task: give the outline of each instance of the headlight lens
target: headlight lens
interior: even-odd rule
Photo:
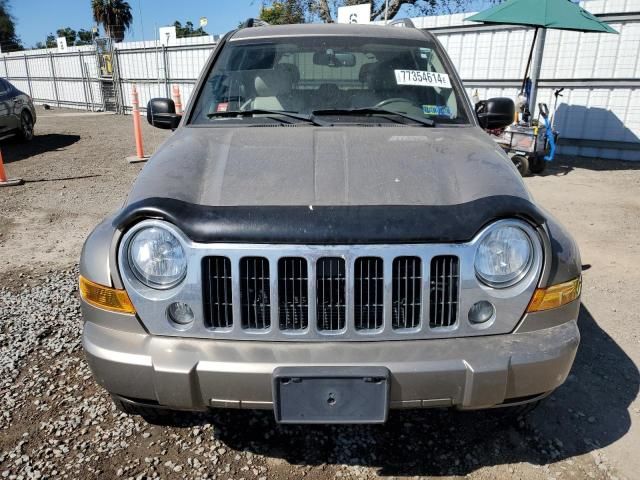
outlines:
[[[507,225],[496,228],[488,233],[479,244],[475,259],[475,270],[478,277],[487,285],[498,288],[504,288],[515,284],[525,276],[533,262],[533,253],[532,240],[524,230],[516,226]]]
[[[169,288],[177,284],[184,279],[187,269],[187,259],[183,248],[178,239],[166,229],[157,227],[149,227],[140,230],[134,235],[129,244],[129,262],[133,272],[140,281],[151,288]]]

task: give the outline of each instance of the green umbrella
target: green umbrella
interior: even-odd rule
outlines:
[[[535,27],[534,37],[525,72],[523,83],[524,88],[537,38],[538,46],[536,57],[532,71],[532,86],[530,98],[530,109],[532,116],[535,108],[536,85],[539,73],[546,32],[547,28],[585,32],[619,33],[607,24],[569,0],[508,0],[500,4],[467,18],[467,20],[492,24],[511,24]],[[537,30],[541,29],[540,36]]]
[[[465,19],[467,20],[495,24],[511,24],[547,28],[588,32],[619,33],[606,23],[602,21],[576,4],[568,0],[509,0]]]

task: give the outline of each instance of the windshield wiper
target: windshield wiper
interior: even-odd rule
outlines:
[[[393,116],[402,118],[425,126],[434,127],[435,123],[432,119],[415,117],[415,116],[401,112],[399,112],[377,107],[363,107],[365,108],[342,109],[330,109],[314,110],[312,113],[312,117],[332,115],[338,115],[342,116],[349,115],[380,115],[392,121],[397,121],[397,119],[391,118]],[[407,122],[399,122],[405,124]]]
[[[269,118],[279,121],[283,120],[278,118],[273,118],[273,115],[279,115],[288,118],[299,120],[319,126],[325,124],[322,122],[318,122],[313,115],[307,115],[289,111],[285,111],[266,109],[254,109],[250,110],[215,112],[207,114],[207,118],[215,118],[220,117],[224,118],[241,117],[243,118],[255,115],[271,115]]]

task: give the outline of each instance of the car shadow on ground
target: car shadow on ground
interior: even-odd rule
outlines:
[[[569,174],[576,169],[583,169],[595,171],[637,170],[640,170],[640,162],[605,159],[599,159],[584,157],[575,157],[559,155],[553,161],[548,163],[545,170],[541,173],[532,176],[564,176]]]
[[[29,142],[20,142],[14,139],[10,139],[2,142],[2,148],[3,160],[5,164],[23,160],[37,155],[62,149],[67,147],[79,141],[81,136],[72,134],[44,134],[37,135]]]
[[[579,318],[582,340],[573,369],[566,383],[551,395],[534,412],[495,410],[468,412],[441,410],[425,410],[392,412],[386,425],[364,426],[280,426],[274,423],[272,412],[220,411],[205,415],[178,415],[173,425],[186,427],[206,423],[214,424],[215,436],[233,448],[280,459],[296,465],[350,464],[376,468],[381,475],[412,476],[466,475],[481,467],[520,462],[544,465],[586,453],[610,444],[625,435],[631,425],[628,407],[638,394],[640,375],[635,364],[611,338],[602,330],[586,308],[582,305]]]

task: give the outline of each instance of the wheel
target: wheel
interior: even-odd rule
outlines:
[[[31,115],[28,111],[24,110],[21,114],[20,119],[20,125],[18,131],[18,138],[22,141],[26,142],[32,140],[34,133],[34,124],[33,119]]]
[[[529,157],[529,171],[534,174],[540,174],[545,170],[547,162],[544,158],[545,154],[534,154]]]
[[[529,160],[524,156],[518,155],[514,155],[511,159],[518,170],[522,176],[526,176],[529,172]]]

